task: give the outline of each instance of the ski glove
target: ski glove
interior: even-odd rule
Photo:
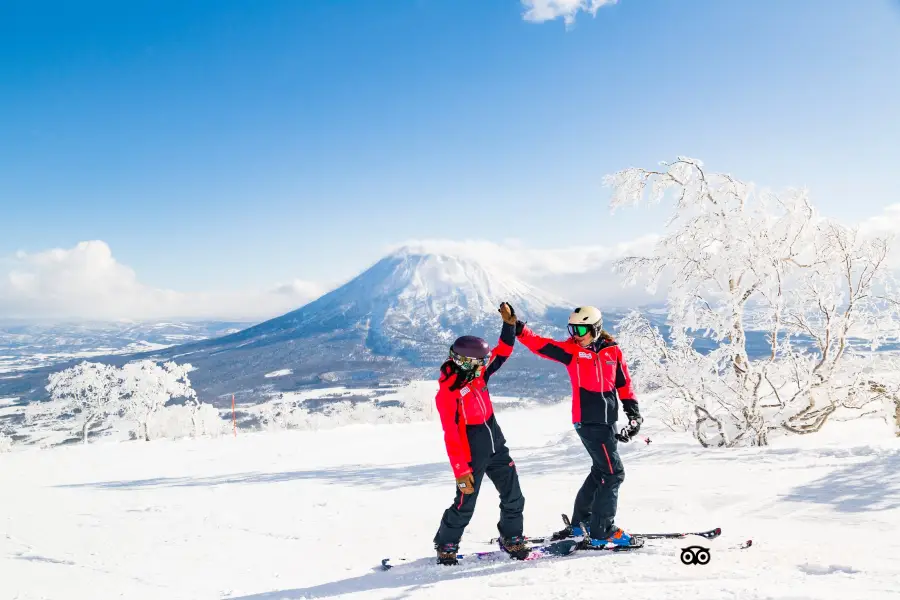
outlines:
[[[456,478],[457,487],[458,487],[462,494],[468,495],[474,493],[474,478],[471,472]]]
[[[616,435],[617,440],[626,443],[636,436],[640,429],[641,424],[643,421],[639,411],[638,404],[635,400],[622,399],[621,401],[624,412],[628,418],[628,426],[622,429],[620,433]]]
[[[499,311],[504,322],[511,325],[516,325],[517,319],[513,308],[508,302],[503,302],[500,306]]]

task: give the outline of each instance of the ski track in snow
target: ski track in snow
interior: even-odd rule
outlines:
[[[46,450],[31,449],[0,455],[0,587],[3,598],[221,598],[261,600],[349,597],[355,599],[452,598],[507,599],[597,597],[623,598],[786,599],[900,598],[900,446],[881,421],[836,424],[817,435],[785,440],[765,449],[703,450],[688,438],[647,428],[652,441],[620,445],[627,476],[620,491],[618,524],[634,531],[723,528],[719,539],[654,540],[636,553],[581,554],[535,562],[477,561],[449,568],[432,565],[432,536],[454,491],[439,424],[357,425],[315,432],[246,433],[217,439],[93,444]],[[590,465],[568,421],[569,406],[500,412],[498,417],[519,469],[526,505],[526,534],[543,534],[559,528]],[[485,485],[473,520],[462,542],[463,553],[494,549],[485,542],[496,535],[498,503],[493,486]],[[679,559],[680,548],[693,544],[711,548],[711,559],[707,566],[684,566]],[[413,559],[385,573],[377,567],[385,557]],[[744,551],[727,548],[752,537],[753,547]]]

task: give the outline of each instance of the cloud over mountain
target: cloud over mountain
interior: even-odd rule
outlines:
[[[142,283],[133,269],[117,261],[105,241],[83,241],[72,248],[57,248],[35,253],[18,252],[11,257],[0,259],[0,314],[7,318],[82,319],[113,320],[119,319],[200,318],[226,318],[261,319],[291,310],[317,297],[326,290],[314,283],[297,280],[276,285],[266,290],[207,293],[188,293],[156,288]]]

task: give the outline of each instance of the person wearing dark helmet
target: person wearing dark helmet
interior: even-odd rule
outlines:
[[[487,385],[489,379],[511,355],[515,341],[516,314],[508,303],[502,303],[499,311],[504,321],[498,345],[492,349],[485,340],[472,336],[461,336],[451,346],[448,359],[442,364],[438,391],[435,400],[444,434],[445,445],[457,486],[453,504],[445,510],[434,540],[438,563],[448,565],[457,564],[456,556],[463,531],[472,518],[484,475],[491,479],[499,494],[501,514],[497,527],[500,534],[500,547],[515,559],[523,560],[529,553],[523,534],[524,498],[520,488],[517,471],[494,413]]]
[[[568,320],[569,339],[558,341],[536,335],[522,321],[517,321],[516,329],[517,339],[532,352],[543,358],[561,363],[566,366],[572,385],[572,422],[592,461],[592,469],[576,495],[570,526],[552,535],[553,539],[584,536],[583,543],[594,546],[633,545],[632,537],[615,524],[619,486],[624,480],[624,468],[617,449],[617,442],[627,442],[639,432],[642,421],[628,369],[621,350],[611,335],[602,329],[602,314],[595,306],[585,306],[574,309]],[[629,424],[617,434],[616,425],[620,401]],[[587,524],[587,531],[582,530],[581,523]]]

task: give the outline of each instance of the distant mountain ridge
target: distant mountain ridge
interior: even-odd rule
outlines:
[[[492,269],[472,258],[403,247],[386,256],[342,286],[296,310],[230,334],[137,354],[105,357],[101,361],[118,365],[139,358],[188,362],[198,368],[190,377],[203,400],[225,406],[232,395],[245,402],[261,402],[274,393],[336,385],[369,387],[411,379],[433,379],[455,337],[474,333],[496,343],[502,323],[497,309],[502,301],[510,302],[524,321],[546,335],[564,336],[567,317],[576,304]],[[557,396],[568,392],[568,383],[558,366],[533,356],[521,346],[494,381],[501,393]],[[0,395],[19,395],[38,400],[48,373],[57,368],[32,371],[10,385],[0,381]],[[264,375],[279,371],[287,373],[275,379]],[[609,313],[607,323],[618,317]]]
[[[33,320],[1,320],[0,325],[0,379],[3,373],[47,366],[70,361],[76,357],[101,356],[111,354],[132,354],[184,343],[223,336],[246,328],[251,323],[226,321],[158,322],[90,322],[50,323]]]

